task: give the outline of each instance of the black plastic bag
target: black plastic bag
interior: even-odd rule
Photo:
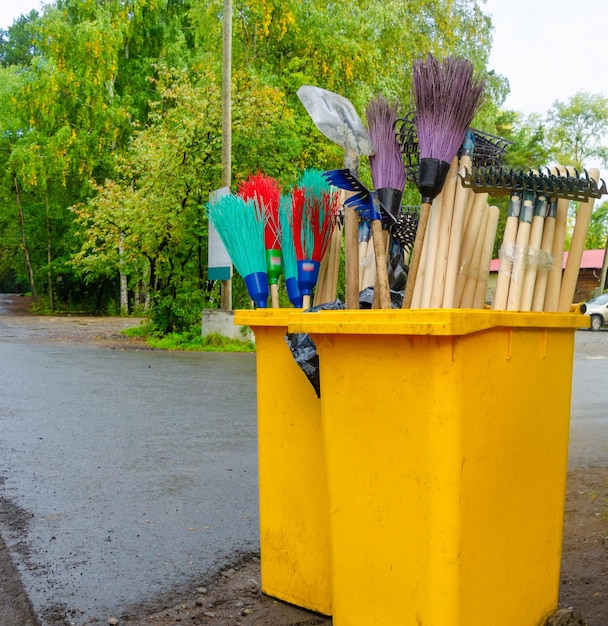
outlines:
[[[320,398],[321,394],[319,372],[319,359],[315,343],[307,333],[286,333],[285,339],[297,364],[302,370],[312,384],[318,398]],[[345,309],[345,304],[337,298],[334,302],[326,303],[311,308],[306,311],[307,313],[325,310],[341,310]]]

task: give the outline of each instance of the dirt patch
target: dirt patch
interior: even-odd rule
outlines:
[[[140,325],[145,319],[134,317],[103,317],[67,314],[43,316],[30,313],[32,303],[31,298],[12,294],[0,294],[0,341],[15,341],[31,343],[68,343],[73,344],[86,343],[100,348],[124,350],[125,349],[152,350],[142,338],[130,337],[122,333],[123,330]]]
[[[114,623],[135,626],[175,626],[179,624],[205,624],[217,626],[234,626],[239,624],[257,626],[330,626],[331,619],[290,605],[265,595],[260,591],[260,566],[258,556],[251,555],[206,581],[193,581],[190,589],[159,598],[155,602],[133,608],[124,614],[104,619],[99,624]],[[572,610],[557,617],[559,626],[606,626],[608,622],[608,463],[606,467],[581,469],[568,474],[559,605],[560,609],[576,609],[582,618],[581,622]],[[0,341],[87,343],[105,349],[150,349],[142,340],[128,338],[120,333],[126,326],[140,324],[141,320],[133,318],[97,318],[82,316],[37,316],[29,313],[30,302],[18,296],[0,296]],[[37,624],[8,552],[0,542],[0,626],[28,626]],[[20,511],[11,511],[10,503],[0,501],[0,519],[4,523],[22,524]],[[70,624],[68,615],[57,615],[52,622],[58,625]],[[590,334],[577,341],[577,347],[592,343]]]

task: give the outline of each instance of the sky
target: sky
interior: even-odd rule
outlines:
[[[605,42],[608,23],[608,4],[605,0],[569,2],[565,0],[486,0],[484,11],[492,16],[494,24],[494,40],[490,62],[491,69],[508,78],[512,91],[504,106],[525,114],[538,113],[544,116],[555,101],[565,102],[579,91],[608,96],[608,46]],[[6,28],[17,18],[33,9],[41,10],[42,0],[0,0],[0,28]]]
[[[592,2],[588,0],[569,1],[563,0],[486,0],[485,12],[491,15],[495,29],[490,64],[491,68],[509,80],[511,93],[503,107],[527,114],[536,113],[544,115],[555,101],[566,102],[579,91],[608,96],[608,47],[606,43],[606,29],[608,25],[608,4],[605,0]]]

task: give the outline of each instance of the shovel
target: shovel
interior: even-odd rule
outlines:
[[[297,94],[305,109],[320,132],[344,150],[344,167],[358,176],[359,157],[374,155],[373,145],[368,133],[350,101],[336,93],[314,86],[304,85],[299,88]],[[358,218],[354,208],[345,206],[344,226],[346,253],[346,292],[345,297],[347,309],[359,309],[359,300],[358,275],[359,271],[358,248]]]

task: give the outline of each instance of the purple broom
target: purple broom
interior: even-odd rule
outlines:
[[[398,100],[391,104],[382,96],[380,95],[370,101],[365,111],[369,133],[375,152],[369,159],[373,185],[379,197],[380,204],[391,217],[393,222],[397,221],[403,193],[406,181],[406,176],[401,151],[395,131],[395,125],[397,120]]]
[[[394,129],[397,118],[398,101],[391,106],[386,99],[381,95],[370,101],[365,111],[368,125],[368,130],[374,149],[374,155],[369,157],[372,180],[380,204],[391,221],[397,221],[406,179],[400,148]],[[372,210],[371,226],[376,264],[376,278],[374,295],[377,296],[380,308],[392,308],[391,302],[386,253],[386,244],[382,232],[380,217]]]
[[[416,107],[416,125],[420,158],[420,166],[417,185],[422,197],[419,222],[409,267],[402,308],[410,308],[432,201],[442,190],[451,161],[456,156],[474,116],[482,102],[485,80],[475,73],[471,62],[462,58],[448,57],[441,62],[429,54],[426,59],[415,62],[413,70],[413,91]]]

